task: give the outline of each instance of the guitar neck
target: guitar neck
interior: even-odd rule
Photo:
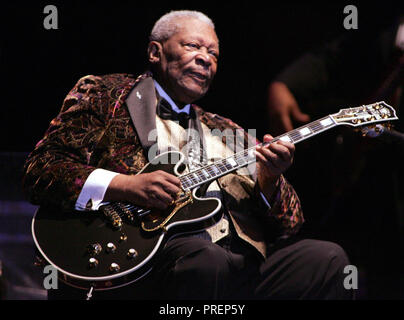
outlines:
[[[190,190],[228,174],[238,169],[255,162],[256,161],[255,150],[257,146],[255,146],[237,153],[227,158],[219,160],[213,163],[192,171],[179,177],[184,190]],[[287,141],[295,144],[299,142],[307,139],[315,135],[339,125],[333,118],[331,114],[301,127],[290,131],[284,134],[278,136],[269,142],[259,144],[258,146],[262,145],[266,146],[279,140],[283,141]]]

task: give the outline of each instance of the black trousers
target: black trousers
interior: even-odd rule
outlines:
[[[334,243],[318,240],[293,238],[276,243],[271,249],[267,259],[263,259],[250,245],[239,239],[232,239],[215,244],[200,238],[185,236],[171,239],[158,257],[152,272],[146,277],[132,285],[117,289],[93,293],[93,299],[179,299],[183,300],[244,299],[353,299],[353,292],[344,288],[344,279],[347,275],[343,273],[344,267],[349,264],[349,260],[341,247]],[[49,290],[49,299],[85,299],[85,292],[61,285],[58,290]]]

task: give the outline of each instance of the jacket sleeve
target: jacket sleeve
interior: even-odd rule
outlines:
[[[270,199],[266,199],[270,206],[269,206],[262,197],[257,183],[255,183],[253,197],[256,201],[255,211],[256,209],[256,215],[266,223],[269,223],[273,225],[277,228],[280,235],[289,235],[296,234],[300,229],[304,222],[304,217],[300,201],[298,196],[292,185],[287,181],[285,177],[281,175],[275,192]]]
[[[101,78],[93,76],[87,76],[80,79],[64,100],[60,113],[52,121],[42,140],[38,142],[34,150],[28,157],[24,167],[23,188],[30,202],[37,205],[56,205],[65,210],[72,210],[79,194],[88,176],[96,168],[89,162],[92,152],[105,131],[108,111],[108,104],[103,96],[105,90]]]
[[[291,235],[297,233],[304,222],[304,217],[299,198],[293,187],[282,174],[280,177],[275,191],[270,199],[265,198],[260,189],[257,181],[256,170],[256,166],[253,164],[249,177],[253,183],[253,189],[249,191],[252,200],[251,205],[253,213],[254,214],[267,225],[273,229],[274,233],[277,233],[281,235]],[[245,132],[245,140],[249,147],[260,142],[254,137]]]

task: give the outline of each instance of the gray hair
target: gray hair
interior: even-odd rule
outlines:
[[[153,28],[149,37],[149,41],[164,41],[168,39],[177,32],[179,26],[178,19],[183,18],[194,18],[206,23],[215,29],[214,24],[211,19],[204,14],[197,11],[182,10],[178,11],[172,11],[162,16],[155,24]]]

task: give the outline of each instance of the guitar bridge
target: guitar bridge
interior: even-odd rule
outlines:
[[[116,210],[112,205],[106,205],[99,208],[106,217],[114,228],[117,229],[121,229],[123,224],[122,220],[120,216]]]
[[[157,226],[153,225],[159,222],[159,219],[156,219],[151,222],[152,226],[146,226],[146,222],[142,222],[141,226],[144,231],[149,232],[153,232],[162,229],[165,233],[166,229],[166,225],[179,210],[188,204],[193,202],[193,199],[191,191],[186,191],[188,192],[181,192],[178,194],[178,198],[173,202],[172,206],[174,206],[174,207],[169,215],[160,223]]]

